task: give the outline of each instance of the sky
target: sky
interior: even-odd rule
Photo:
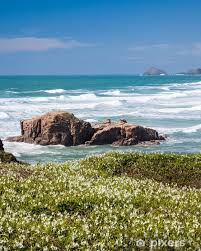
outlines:
[[[201,1],[197,0],[0,0],[0,75],[33,75],[50,74],[55,75],[60,74],[64,75],[73,74],[135,74],[142,73],[151,66],[159,67],[170,73],[186,71],[192,68],[201,67],[201,34],[200,30],[201,16]]]

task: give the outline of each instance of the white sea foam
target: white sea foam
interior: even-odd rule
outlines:
[[[182,85],[192,86],[193,85],[197,86],[201,86],[201,81],[194,81],[196,82],[192,82],[182,83]]]
[[[43,154],[47,154],[48,152],[48,147],[46,146],[37,145],[33,144],[22,143],[10,142],[6,142],[5,140],[4,145],[5,149],[13,154],[17,157],[21,157],[23,154],[27,154],[28,152],[28,155],[34,156]]]
[[[162,90],[169,91],[170,89],[170,87],[166,86],[162,87],[159,88]]]
[[[197,124],[199,125],[196,125],[188,127],[172,128],[167,128],[169,127],[165,128],[155,127],[155,130],[156,128],[159,132],[164,133],[170,134],[175,133],[181,132],[184,133],[194,133],[201,130],[201,124]]]
[[[6,119],[10,117],[9,116],[8,114],[4,112],[0,112],[0,120]]]
[[[121,95],[121,91],[119,90],[110,90],[112,91],[101,92],[100,94],[104,95],[115,96],[120,96]]]
[[[104,107],[109,108],[114,107],[112,108],[122,106],[122,101],[118,100],[111,100],[109,101],[101,102],[95,105],[97,106],[94,107],[101,107],[99,108]]]
[[[17,91],[13,91],[7,90],[6,93],[16,94],[20,93]]]
[[[201,124],[197,125],[183,129],[183,132],[186,133],[191,133],[196,132],[200,130],[201,130]]]
[[[42,90],[43,92],[51,94],[60,94],[68,92],[67,91],[63,89],[53,89],[49,90]]]
[[[88,102],[96,100],[97,98],[96,94],[92,93],[87,93],[89,94],[83,94],[76,96],[69,96],[69,98],[73,101],[88,101]]]
[[[86,119],[85,121],[90,123],[94,123],[98,122],[98,120],[89,118],[90,119]]]
[[[158,109],[158,112],[161,113],[168,113],[172,114],[186,112],[192,112],[201,111],[201,105],[195,105],[197,106],[183,107],[178,107],[168,108]]]

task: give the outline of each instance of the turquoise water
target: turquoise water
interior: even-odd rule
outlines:
[[[127,119],[129,123],[134,123],[154,128],[162,134],[168,134],[168,140],[156,146],[143,147],[143,146],[122,147],[102,146],[79,146],[66,148],[62,146],[47,146],[32,145],[21,143],[11,143],[5,142],[5,148],[16,155],[19,159],[31,162],[56,160],[61,161],[83,157],[87,155],[96,154],[111,150],[121,150],[126,151],[130,150],[143,151],[177,152],[182,153],[199,152],[201,148],[201,80],[201,76],[162,76],[154,77],[132,76],[21,76],[3,77],[0,77],[0,137],[4,139],[8,136],[16,135],[20,134],[20,130],[19,121],[48,111],[57,110],[63,110],[72,112],[78,117],[91,122],[101,121],[108,118],[115,120],[122,118]]]

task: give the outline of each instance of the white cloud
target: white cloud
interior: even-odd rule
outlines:
[[[129,48],[130,51],[143,51],[151,49],[167,49],[169,48],[169,44],[165,43],[161,43],[159,44],[143,45],[136,46],[132,47]]]
[[[0,38],[0,52],[7,52],[28,51],[46,51],[52,49],[68,49],[93,46],[91,45],[93,44],[83,43],[72,39],[70,40],[63,40],[55,38],[48,38],[28,37],[17,37],[15,38]]]

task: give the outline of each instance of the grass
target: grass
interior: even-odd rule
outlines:
[[[124,175],[138,179],[142,179],[146,178],[153,179],[156,181],[171,184],[176,184],[179,186],[188,186],[197,188],[201,188],[201,154],[193,154],[185,155],[171,154],[149,153],[150,154],[131,153],[127,153],[111,152],[113,153],[106,154],[104,158],[96,157],[91,157],[80,162],[80,164],[85,166],[85,168],[92,168],[96,167],[99,171],[103,171],[108,173],[119,176]]]
[[[113,152],[98,156],[90,157],[85,159],[61,164],[51,163],[43,165],[29,166],[11,163],[12,164],[0,163],[0,250],[139,250],[150,250],[152,246],[156,250],[198,250],[201,246],[201,154],[188,155],[160,154],[119,153]],[[139,247],[139,239],[143,245]]]

